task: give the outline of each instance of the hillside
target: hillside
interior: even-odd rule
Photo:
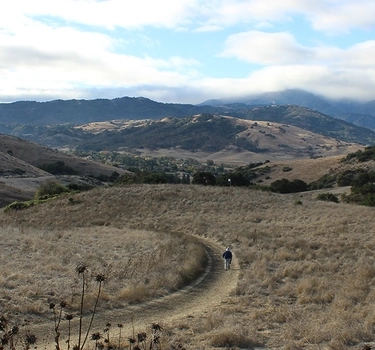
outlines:
[[[1,307],[7,315],[32,322],[19,330],[21,335],[26,327],[38,336],[38,348],[54,349],[53,314],[49,307],[52,301],[58,305],[62,299],[69,302],[62,315],[74,313],[72,332],[77,332],[80,282],[76,267],[82,261],[92,269],[94,278],[99,271],[106,277],[91,333],[100,332],[110,323],[110,338],[117,346],[120,323],[124,345],[133,334],[150,333],[151,323],[159,323],[163,328],[161,343],[163,349],[289,349],[311,350],[316,349],[371,349],[374,345],[373,330],[375,323],[373,315],[374,264],[373,208],[347,204],[317,201],[316,194],[303,193],[284,195],[242,188],[229,188],[206,186],[161,185],[137,185],[97,189],[55,199],[47,203],[13,213],[0,213],[2,249],[1,262],[4,269],[1,286]],[[192,255],[196,261],[196,250],[189,250],[184,238],[201,242],[211,258],[212,264],[201,280],[184,288],[164,290],[163,295],[152,293],[157,282],[173,281],[171,266],[189,266]],[[235,259],[232,270],[224,272],[221,255],[227,245],[231,246]],[[88,278],[85,308],[91,311],[98,284]],[[67,349],[67,320],[63,319],[61,325],[61,349]],[[84,325],[85,331],[91,313],[87,312]],[[94,341],[88,340],[87,349],[94,347]],[[152,299],[147,302],[137,299],[146,296]],[[161,265],[162,271],[153,272]]]
[[[248,109],[246,108],[233,112],[233,116],[245,119],[259,120],[289,124],[317,133],[327,136],[336,138],[350,142],[356,142],[365,145],[371,145],[375,144],[375,140],[374,138],[375,132],[364,127],[360,127],[340,119],[330,117],[322,113],[307,108],[294,105],[274,105],[270,106]]]
[[[48,172],[40,169],[43,165],[54,163],[59,161],[74,170],[74,176],[59,177],[59,181],[63,183],[77,182],[78,183],[83,182],[90,185],[104,185],[93,178],[105,175],[109,176],[115,171],[121,174],[126,172],[124,170],[100,163],[77,157],[70,156],[56,150],[28,141],[8,135],[0,134],[0,175],[0,206],[3,206],[13,201],[17,200],[21,201],[33,198],[37,187],[42,183],[51,180],[58,178]]]
[[[341,111],[340,115],[345,115],[346,121],[339,119],[339,115],[331,114],[324,107],[327,103],[305,93],[291,91],[280,94],[276,102],[270,97],[263,97],[259,100],[251,100],[246,103],[226,103],[218,105],[198,105],[163,103],[140,97],[136,98],[124,97],[111,100],[106,99],[88,100],[60,100],[45,102],[22,101],[6,104],[0,104],[0,132],[20,137],[53,147],[55,145],[43,143],[46,138],[53,139],[56,132],[56,125],[61,126],[56,136],[60,136],[67,124],[78,125],[95,122],[102,122],[112,120],[156,120],[173,117],[180,119],[194,115],[207,113],[211,114],[232,116],[242,119],[269,121],[293,125],[314,132],[321,133],[326,136],[335,137],[344,141],[365,144],[375,144],[375,131],[350,123],[351,120],[365,124],[371,128],[371,118],[369,118],[371,103],[367,104],[366,114],[361,117],[352,115],[353,111],[348,107]],[[54,143],[61,143],[70,135],[70,142],[74,142],[76,134],[66,135],[61,140],[55,138]],[[317,109],[304,106],[317,106]],[[356,113],[363,114],[362,110]],[[320,112],[319,108],[327,114]],[[305,101],[316,101],[310,103]]]
[[[32,125],[44,125],[72,123],[85,123],[97,121],[102,121],[114,119],[141,119],[148,118],[155,119],[172,116],[181,117],[213,110],[211,106],[204,107],[185,104],[160,103],[143,97],[122,97],[113,99],[77,100],[57,100],[44,102],[28,101],[20,101],[6,104],[0,102],[0,123],[11,124],[9,123]]]
[[[314,157],[324,155],[324,148],[346,147],[350,144],[371,144],[375,139],[375,132],[297,106],[278,106],[242,110],[237,112],[228,112],[224,115],[206,113],[182,118],[173,118],[133,120],[122,119],[76,125],[60,125],[44,127],[30,127],[17,130],[17,134],[21,137],[56,149],[75,149],[81,151],[126,151],[137,150],[141,152],[145,149],[154,151],[178,148],[185,152],[196,152],[217,153],[231,147],[241,151],[248,151],[262,157],[267,153],[279,152],[287,157]],[[340,154],[346,153],[344,148]]]
[[[200,104],[218,107],[222,107],[228,105],[237,105],[241,104],[248,107],[257,106],[286,105],[296,105],[314,110],[332,117],[338,118],[354,124],[360,126],[375,130],[375,101],[361,102],[349,99],[341,100],[333,100],[299,89],[287,89],[285,90],[255,94],[239,98],[225,99],[215,99],[206,101]]]
[[[244,164],[258,161],[312,158],[342,155],[352,152],[363,146],[353,143],[345,142],[335,138],[323,136],[291,125],[255,120],[248,120],[231,117],[206,114],[181,119],[175,118],[167,118],[155,121],[148,120],[131,122],[118,120],[109,122],[92,123],[74,127],[89,134],[87,141],[83,141],[76,146],[76,150],[87,151],[92,150],[125,151],[136,154],[158,156],[166,155],[178,158],[194,158],[204,162],[209,159],[214,160],[215,163],[238,164]]]

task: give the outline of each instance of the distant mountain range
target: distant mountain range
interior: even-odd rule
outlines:
[[[45,102],[26,101],[22,101],[10,103],[0,103],[0,123],[7,124],[53,125],[71,123],[82,124],[86,123],[118,119],[128,119],[132,120],[145,119],[157,119],[165,117],[182,117],[201,113],[219,111],[223,109],[210,106],[199,106],[188,104],[183,104],[161,103],[142,97],[123,97],[112,99],[78,100],[57,100]]]
[[[293,89],[288,89],[283,91],[271,92],[250,95],[239,99],[220,99],[208,100],[200,104],[201,106],[208,105],[218,107],[223,106],[234,105],[238,107],[242,104],[244,106],[288,105],[291,104],[309,108],[320,112],[329,116],[338,118],[360,126],[366,127],[375,130],[375,100],[364,103],[357,102],[353,100],[334,100],[313,94],[303,90]]]
[[[161,103],[142,97],[123,97],[112,99],[78,100],[57,100],[45,102],[21,101],[10,103],[0,103],[0,123],[5,124],[14,123],[21,124],[44,125],[72,123],[84,124],[84,123],[117,119],[158,119],[166,117],[181,117],[204,113],[222,113],[228,110],[232,110],[274,105],[294,105],[309,108],[324,114],[375,130],[375,100],[364,103],[360,103],[353,100],[331,100],[302,90],[290,89],[285,91],[271,92],[251,95],[238,99],[222,99],[208,100],[197,105],[172,103]]]
[[[136,98],[126,97],[113,99],[79,100],[58,100],[46,102],[24,101],[0,104],[0,133],[12,135],[51,147],[92,147],[104,149],[119,138],[119,131],[108,134],[106,142],[104,134],[95,137],[98,143],[94,145],[92,136],[85,135],[84,128],[78,129],[74,127],[90,123],[119,120],[160,120],[164,118],[191,118],[196,115],[213,115],[230,116],[240,119],[258,121],[266,121],[294,126],[329,137],[348,142],[359,143],[363,145],[375,144],[375,101],[363,104],[346,101],[334,102],[301,90],[286,90],[281,92],[267,93],[250,96],[241,100],[209,100],[199,105],[162,103],[141,97]],[[198,141],[189,137],[176,137],[176,132],[181,133],[181,130],[170,128],[167,135],[165,122],[151,125],[146,125],[121,131],[124,144],[153,147],[172,139],[184,140],[186,149],[195,149]],[[149,144],[150,139],[157,143],[153,146]],[[207,123],[207,130],[215,124]],[[153,130],[151,138],[149,130]]]

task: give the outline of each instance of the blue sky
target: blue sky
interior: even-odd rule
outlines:
[[[27,100],[46,101],[56,99],[87,99],[143,96],[161,102],[188,103],[200,103],[208,99],[241,97],[257,93],[296,88],[335,99],[375,100],[375,0],[157,0],[13,0],[3,7],[0,16],[0,102]]]

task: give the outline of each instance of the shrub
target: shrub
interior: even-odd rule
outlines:
[[[208,172],[196,172],[193,176],[192,184],[209,185],[213,185],[213,187],[216,183],[216,179],[214,175],[212,173]]]
[[[346,170],[338,176],[337,183],[338,186],[350,186],[357,172],[354,170]]]
[[[318,201],[319,200],[325,201],[329,201],[337,203],[339,202],[339,200],[337,196],[331,193],[322,193],[317,196]]]
[[[53,163],[44,164],[40,166],[40,170],[41,169],[54,175],[75,175],[79,173],[69,166],[65,165],[66,164],[62,161],[60,160]]]
[[[6,212],[10,210],[21,210],[26,209],[33,205],[34,203],[33,201],[23,202],[18,202],[16,201],[6,206],[4,210]]]
[[[245,177],[242,173],[227,173],[229,174],[224,174],[218,177],[215,183],[219,186],[249,186],[251,182],[247,179]]]
[[[235,332],[226,331],[226,332],[219,333],[213,336],[211,343],[212,347],[227,348],[232,348],[236,347],[241,348],[252,348],[255,346],[259,345],[254,341],[241,334],[239,334]]]
[[[69,192],[68,188],[55,181],[47,181],[39,186],[35,195],[36,200],[37,199],[44,199],[52,197],[60,194],[65,192]]]
[[[71,191],[87,191],[93,188],[94,187],[88,184],[68,183],[67,188]]]
[[[336,176],[332,175],[326,174],[316,181],[309,184],[309,190],[316,190],[325,188],[329,188],[333,187],[333,186],[336,181]]]
[[[284,178],[280,180],[277,180],[271,183],[270,188],[272,192],[283,193],[293,193],[306,191],[308,188],[307,184],[304,181],[297,179],[290,181]]]

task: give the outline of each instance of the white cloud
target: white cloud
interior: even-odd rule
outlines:
[[[344,33],[354,28],[359,28],[367,30],[373,29],[375,26],[375,18],[373,15],[375,12],[375,2],[372,0],[363,0],[359,1],[351,0],[340,1],[332,0],[321,0],[316,2],[312,2],[312,4],[316,4],[316,6],[307,7],[304,13],[311,22],[313,27],[317,30],[324,31],[328,31],[334,33]]]
[[[189,21],[190,14],[195,5],[195,1],[187,0],[161,0],[157,1],[145,0],[130,1],[116,0],[99,1],[91,0],[35,0],[31,1],[27,0],[14,0],[7,5],[7,12],[15,11],[22,12],[24,16],[41,18],[48,16],[50,20],[57,19],[61,19],[69,23],[77,23],[97,27],[101,27],[112,29],[117,26],[127,28],[133,28],[147,26],[165,27],[169,28],[178,26]]]
[[[216,30],[241,23],[253,24],[258,27],[283,22],[292,22],[295,15],[303,16],[310,21],[312,26],[318,31],[344,32],[354,28],[373,29],[375,25],[375,2],[371,0],[346,0],[342,1],[334,0],[283,0],[174,0],[139,0],[135,1],[113,0],[102,1],[96,0],[11,0],[0,16],[2,25],[11,20],[9,15],[17,16],[17,21],[22,17],[49,20],[51,25],[55,19],[55,25],[60,20],[70,23],[83,24],[97,28],[101,27],[111,29],[116,27],[127,28],[140,28],[146,26],[169,28],[191,27],[200,30]]]
[[[205,99],[248,94],[252,92],[275,90],[286,88],[300,88],[337,97],[343,96],[373,99],[372,93],[375,89],[375,66],[373,59],[375,52],[375,40],[364,40],[348,47],[341,47],[324,44],[324,34],[334,34],[340,37],[341,32],[363,29],[371,32],[375,24],[375,2],[371,0],[356,1],[352,0],[177,0],[139,0],[132,2],[121,0],[12,0],[0,13],[0,100],[11,99],[33,98],[42,100],[51,98],[115,97],[125,93],[171,102],[200,102]],[[208,51],[216,59],[218,43],[211,42],[211,36],[229,35],[220,54],[222,71],[233,65],[233,58],[249,64],[248,69],[242,78],[211,78],[202,70],[212,62],[198,61]],[[152,35],[152,28],[173,29],[174,34],[193,32],[194,38],[185,45],[197,45],[189,48],[190,57],[186,57],[169,47],[168,54],[155,55],[156,49],[161,50],[170,44],[162,38]],[[296,20],[296,16],[310,23],[309,32],[321,31],[320,45],[310,46],[298,42],[292,32],[286,31],[285,27]],[[137,44],[143,48],[136,53],[131,52],[130,47]],[[274,32],[263,32],[258,29],[266,27]],[[281,31],[276,30],[281,22],[285,28]],[[207,42],[199,43],[199,37],[204,37]],[[254,69],[254,64],[263,67]]]
[[[228,38],[225,44],[225,49],[220,55],[230,57],[236,57],[240,60],[261,65],[280,64],[287,64],[292,62],[309,60],[312,53],[310,49],[298,44],[292,35],[288,33],[268,33],[257,31],[249,31],[232,35]]]

